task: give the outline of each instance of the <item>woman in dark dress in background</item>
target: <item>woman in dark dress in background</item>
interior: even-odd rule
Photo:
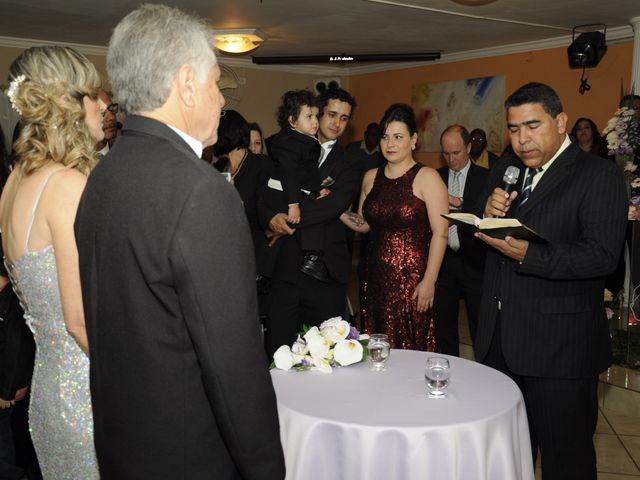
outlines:
[[[260,228],[257,215],[257,205],[258,195],[266,184],[271,172],[271,162],[269,158],[263,155],[256,155],[249,150],[250,136],[250,126],[240,113],[234,110],[226,110],[220,121],[218,129],[218,139],[213,148],[214,156],[218,159],[214,166],[220,171],[224,173],[237,190],[244,204],[245,211],[249,224],[253,240],[256,259],[256,266],[258,277],[258,287],[259,293],[265,293],[268,288],[268,278],[270,278],[273,266],[269,243],[264,231]]]
[[[600,134],[596,125],[591,119],[584,117],[580,117],[575,123],[570,133],[571,137],[573,137],[583,151],[586,151],[603,158],[608,158],[608,154],[606,146],[606,142]]]
[[[448,222],[440,215],[448,212],[448,195],[446,187],[435,170],[417,163],[412,154],[417,141],[416,124],[413,111],[409,105],[395,104],[388,108],[380,124],[383,135],[380,143],[381,151],[387,162],[386,166],[370,170],[364,176],[358,214],[347,211],[340,218],[349,228],[362,233],[371,232],[364,266],[366,279],[361,286],[361,308],[364,330],[369,333],[383,333],[388,335],[392,347],[419,350],[435,350],[435,340],[433,328],[433,302],[436,281],[447,244]]]

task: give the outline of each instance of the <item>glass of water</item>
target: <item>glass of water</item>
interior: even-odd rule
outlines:
[[[369,360],[371,363],[371,370],[376,371],[383,371],[387,367],[385,365],[390,353],[390,343],[386,334],[372,334],[367,345],[369,356]]]
[[[449,362],[446,358],[440,357],[428,357],[425,369],[425,380],[429,391],[428,398],[445,398],[448,396],[444,391],[448,386],[450,375],[450,367]]]

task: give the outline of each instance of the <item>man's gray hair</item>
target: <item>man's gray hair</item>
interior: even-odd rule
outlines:
[[[188,64],[194,68],[198,81],[205,83],[212,66],[217,63],[207,26],[199,19],[174,8],[161,5],[145,4],[128,14],[116,27],[110,40],[107,56],[107,70],[117,102],[127,113],[137,113],[158,108],[165,104],[171,91],[173,81],[178,71],[183,65]]]

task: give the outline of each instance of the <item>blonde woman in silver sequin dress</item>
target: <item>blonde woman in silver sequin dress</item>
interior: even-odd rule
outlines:
[[[73,227],[78,203],[86,182],[86,176],[94,164],[94,145],[103,135],[101,125],[101,105],[97,98],[101,81],[94,67],[85,57],[71,49],[60,47],[34,47],[23,52],[11,65],[9,94],[14,108],[21,114],[23,129],[14,146],[18,159],[0,199],[0,223],[6,263],[15,289],[24,307],[26,320],[34,335],[37,346],[29,418],[31,434],[45,480],[86,480],[99,478],[93,440],[92,410],[89,389],[89,366],[87,336],[85,328],[77,253]]]

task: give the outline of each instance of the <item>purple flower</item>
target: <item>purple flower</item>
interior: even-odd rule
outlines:
[[[360,335],[359,331],[353,326],[351,326],[350,329],[350,331],[347,337],[346,336],[347,339],[358,340]]]

